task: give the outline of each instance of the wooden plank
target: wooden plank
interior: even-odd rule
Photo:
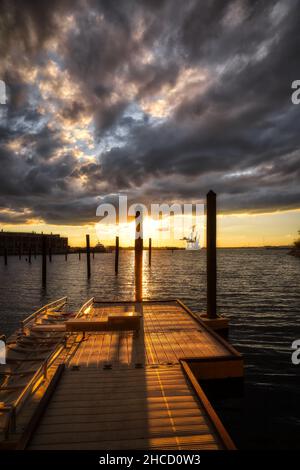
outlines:
[[[85,450],[131,450],[196,450],[200,451],[205,450],[218,450],[218,445],[211,441],[201,439],[202,436],[195,436],[186,438],[184,436],[176,439],[175,437],[160,439],[161,438],[145,439],[128,439],[120,441],[116,441],[112,442],[108,441],[102,441],[101,443],[93,441],[85,443]],[[36,450],[82,450],[82,446],[81,443],[69,443],[68,445],[59,443],[57,444],[32,445],[31,449]]]
[[[223,345],[228,351],[231,355],[235,355],[241,357],[241,355],[233,346],[207,326],[200,318],[196,315],[184,304],[178,299],[176,299],[176,302],[193,318],[200,324],[202,328],[208,332],[211,338],[214,338],[215,342]]]
[[[64,423],[68,424],[72,423],[76,424],[87,423],[97,423],[101,427],[102,422],[107,422],[120,421],[124,423],[142,420],[141,415],[140,408],[136,407],[126,410],[122,407],[116,408],[113,415],[110,410],[104,410],[100,413],[95,410],[88,410],[77,409],[73,412],[68,414],[49,410],[47,421],[50,424],[55,424]],[[203,421],[205,417],[199,417],[197,405],[189,407],[182,404],[182,408],[175,408],[171,409],[173,419],[180,418],[185,419],[186,417],[195,419],[199,423]],[[149,408],[147,411],[148,419],[149,423],[168,417],[169,415],[168,411],[161,409],[155,409]]]
[[[78,441],[83,442],[91,440],[92,433],[97,433],[99,440],[108,440],[110,435],[112,440],[123,438],[143,435],[149,437],[160,436],[160,437],[172,435],[197,434],[212,435],[208,430],[207,422],[198,418],[200,416],[192,417],[185,417],[180,420],[173,418],[172,423],[170,422],[169,415],[165,418],[153,420],[143,419],[133,421],[126,423],[126,430],[123,421],[107,421],[72,423],[57,423],[51,424],[49,423],[39,426],[39,441],[45,440],[46,437],[54,434],[63,442],[63,440],[74,442]],[[99,428],[102,431],[99,433]]]
[[[224,445],[226,449],[231,450],[237,450],[232,440],[223,425],[206,396],[188,365],[184,360],[182,363],[185,372],[189,378],[194,389],[210,419]]]
[[[84,368],[77,371],[68,371],[52,399],[45,416],[32,443],[32,448],[50,448],[55,445],[61,448],[90,448],[92,440],[98,441],[98,448],[102,448],[102,443],[106,442],[106,449],[112,449],[118,447],[125,448],[129,445],[139,442],[143,448],[147,448],[150,441],[155,442],[162,447],[168,444],[180,447],[179,440],[186,436],[190,437],[190,443],[197,436],[196,443],[208,448],[212,445],[217,447],[218,443],[209,426],[209,422],[192,392],[189,384],[183,374],[180,365],[170,367],[138,369],[124,370],[102,372],[93,376],[93,380],[84,386],[84,376],[89,377]],[[82,385],[76,390],[73,380],[79,380],[82,372]],[[120,379],[124,380],[124,384],[117,388],[115,382]],[[77,414],[72,414],[75,409]]]

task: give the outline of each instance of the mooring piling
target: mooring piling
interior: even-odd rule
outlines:
[[[136,302],[142,302],[142,285],[143,253],[143,228],[142,211],[137,210],[135,214],[135,298]]]
[[[47,266],[46,247],[46,237],[44,234],[42,237],[42,284],[45,288],[46,285],[47,271]]]
[[[115,247],[115,274],[118,275],[119,258],[119,236],[116,236]]]
[[[88,279],[89,279],[91,275],[90,260],[90,237],[87,233],[86,238],[86,251],[87,269],[87,275]]]
[[[152,238],[149,238],[149,244],[148,259],[149,266],[151,266],[152,250]]]
[[[217,281],[217,273],[216,250],[216,194],[212,190],[207,193],[207,215],[206,220],[207,256],[207,317],[211,319],[217,318],[217,312],[216,295],[217,291],[216,287]]]

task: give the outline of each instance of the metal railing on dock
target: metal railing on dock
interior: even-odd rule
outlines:
[[[63,341],[58,344],[54,351],[50,353],[40,366],[31,379],[24,387],[19,395],[12,404],[0,408],[1,412],[7,413],[7,421],[4,427],[3,431],[5,439],[7,439],[10,432],[16,432],[16,428],[17,414],[20,410],[26,399],[31,392],[39,386],[41,380],[46,380],[47,376],[48,370],[59,355],[65,347],[66,343],[66,338],[64,338]]]
[[[75,316],[75,318],[79,318],[80,317],[84,314],[87,313],[87,309],[89,309],[94,302],[94,297],[93,297],[88,300],[88,301],[83,304]]]
[[[27,325],[31,322],[35,323],[40,315],[44,314],[56,308],[60,308],[64,306],[67,302],[67,298],[66,296],[54,301],[49,303],[39,309],[20,322],[22,332],[24,332],[26,325]]]

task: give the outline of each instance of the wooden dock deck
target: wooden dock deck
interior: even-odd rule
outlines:
[[[51,396],[28,417],[25,404],[20,412],[20,421],[26,430],[19,435],[17,448],[45,449],[234,449],[234,444],[214,411],[199,384],[197,379],[239,377],[243,375],[243,362],[240,354],[223,339],[211,330],[180,301],[118,302],[100,302],[92,300],[85,305],[78,316],[59,324],[66,329],[66,346],[51,365],[50,379],[60,365],[64,369],[56,386],[52,388],[50,380]],[[38,389],[28,400],[37,400]],[[139,322],[137,327],[129,326],[135,321]]]
[[[141,335],[133,331],[119,331],[113,330],[105,332],[90,332],[88,336],[72,359],[71,365],[79,365],[91,367],[102,367],[106,364],[111,364],[115,367],[133,367],[137,364],[149,365],[154,364],[160,365],[171,364],[178,364],[180,359],[222,356],[229,356],[232,352],[228,345],[216,337],[212,338],[212,332],[199,323],[178,301],[170,301],[166,302],[145,302],[136,305],[132,302],[116,304],[95,302],[83,319],[84,322],[92,322],[99,319],[105,318],[110,314],[123,314],[137,310],[141,315]]]

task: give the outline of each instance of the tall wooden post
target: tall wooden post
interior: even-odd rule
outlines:
[[[152,250],[152,240],[153,239],[149,238],[149,247],[148,258],[149,266],[151,266]]]
[[[141,211],[136,211],[135,218],[135,302],[142,302],[142,278],[143,274],[142,270],[143,266],[143,226],[142,215]]]
[[[46,265],[47,261],[46,252],[46,237],[44,234],[42,237],[42,284],[45,288],[46,284],[47,270]]]
[[[119,258],[119,236],[116,236],[115,253],[115,274],[118,275]]]
[[[5,246],[4,251],[4,265],[7,266],[8,262],[7,249]]]
[[[87,275],[88,279],[89,279],[91,275],[90,262],[90,238],[88,234],[86,236],[86,250],[87,268]]]
[[[216,251],[216,194],[212,190],[207,193],[207,220],[206,224],[207,248],[207,317],[211,319],[217,318],[217,314],[216,295],[217,291],[216,287],[217,281],[217,274]]]

